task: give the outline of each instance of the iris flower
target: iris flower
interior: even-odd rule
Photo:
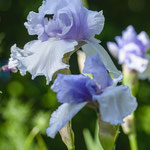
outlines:
[[[83,50],[85,51],[87,55],[93,55],[98,52],[104,64],[105,64],[109,71],[113,73],[115,78],[121,77],[121,74],[116,68],[105,50],[99,45],[99,41],[94,38],[95,34],[100,34],[103,28],[104,24],[104,19],[103,12],[91,11],[83,7],[81,0],[47,0],[42,3],[37,13],[32,11],[28,14],[27,21],[24,26],[27,28],[29,35],[37,35],[38,39],[33,41],[28,42],[24,47],[23,50],[17,47],[16,44],[11,47],[11,57],[8,64],[9,68],[17,67],[22,75],[26,75],[26,72],[30,72],[33,80],[37,76],[44,75],[46,78],[48,84],[51,80],[54,73],[61,69],[69,68],[69,65],[64,63],[63,58],[65,54],[71,53],[82,46]]]
[[[124,64],[128,67],[127,68],[135,70],[140,73],[139,74],[140,78],[145,79],[145,78],[149,78],[150,80],[150,55],[146,53],[148,52],[147,51],[150,47],[150,40],[147,34],[143,31],[137,35],[137,34],[132,25],[128,26],[126,30],[122,32],[122,37],[118,36],[115,37],[117,44],[114,42],[108,42],[107,44],[108,48],[112,55],[118,59],[119,63],[120,64]]]
[[[98,108],[102,120],[109,123],[113,125],[122,124],[125,117],[130,114],[136,109],[137,105],[136,98],[131,96],[130,90],[128,86],[121,85],[117,87],[113,80],[110,76],[105,66],[100,59],[98,55],[93,56],[88,56],[85,62],[85,66],[82,73],[89,74],[93,74],[93,79],[88,76],[80,75],[70,75],[58,74],[58,75],[51,88],[55,92],[57,93],[57,97],[58,101],[62,104],[56,111],[52,113],[49,124],[49,128],[47,130],[47,134],[52,138],[54,138],[57,132],[66,125],[68,121],[72,119],[85,105],[92,103]]]

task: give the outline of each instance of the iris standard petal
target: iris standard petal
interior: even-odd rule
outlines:
[[[46,77],[47,83],[47,84],[51,81],[53,74],[57,71],[61,69],[68,68],[69,66],[63,63],[62,60],[64,54],[70,52],[74,50],[76,45],[79,44],[75,41],[71,40],[63,40],[49,39],[48,41],[42,42],[39,40],[37,40],[33,42],[29,42],[29,43],[25,45],[24,49],[21,51],[20,49],[20,52],[25,53],[27,54],[23,56],[23,55],[17,57],[17,61],[24,66],[24,72],[28,71],[29,72],[31,73],[33,79],[37,76],[43,75]],[[21,68],[17,66],[19,70]],[[17,51],[17,48],[16,49]],[[16,60],[16,57],[15,58]]]
[[[119,56],[118,54],[119,60],[119,64],[123,64],[124,63],[129,59],[130,59],[130,55],[134,55],[138,57],[141,57],[142,59],[141,55],[142,57],[142,53],[140,48],[137,44],[130,42],[132,43],[127,44],[119,50]],[[137,61],[135,60],[134,60],[135,62]]]
[[[147,53],[146,57],[148,61],[148,63],[145,71],[141,73],[139,73],[139,78],[142,80],[148,79],[150,82],[150,55],[148,54]]]
[[[32,12],[30,12],[27,18],[27,22],[25,24],[26,28],[27,28],[30,35],[38,35],[38,39],[42,41],[45,41],[49,39],[47,38],[55,37],[61,39],[72,39],[78,41],[82,41],[90,39],[90,38],[95,36],[95,34],[100,34],[103,28],[104,24],[104,19],[103,12],[91,11],[83,7],[81,0],[51,0],[45,0],[47,1],[43,1],[43,5],[39,8],[39,12],[38,13]]]
[[[79,103],[85,101],[92,101],[92,97],[93,93],[95,95],[98,89],[96,83],[87,76],[81,75],[70,75],[58,74],[58,75],[51,88],[54,92],[57,92],[57,98],[59,102],[64,103],[72,103],[70,102]]]
[[[99,105],[100,112],[102,120],[109,123],[115,125],[124,123],[123,122],[123,118],[127,116],[133,112],[136,109],[137,105],[136,98],[131,96],[130,88],[128,86],[124,86],[122,85],[120,86],[107,88],[101,95],[94,96],[93,98],[98,101]]]
[[[110,57],[104,48],[98,43],[99,41],[95,39],[93,40],[92,38],[92,41],[87,41],[87,44],[83,46],[82,47],[83,51],[85,52],[87,56],[93,56],[97,54],[98,52],[100,59],[105,66],[108,71],[111,72],[116,80],[117,82],[117,78],[119,82],[120,81],[122,77],[122,76],[121,72],[117,69]]]
[[[108,49],[112,55],[116,58],[118,58],[119,50],[118,46],[117,45],[115,42],[107,42],[107,45]]]
[[[150,40],[147,34],[143,31],[139,34],[137,36],[137,34],[134,28],[130,25],[122,32],[122,36],[119,36],[115,37],[115,39],[118,45],[118,56],[119,64],[124,64],[130,69],[136,70],[136,71],[140,73],[145,71],[147,67],[148,63],[148,61],[146,57],[146,52],[150,46]],[[115,49],[116,47],[117,46],[111,43],[109,46],[111,50],[111,47]]]
[[[8,67],[9,69],[14,68],[18,68],[21,74],[21,75],[25,75],[26,73],[26,69],[25,71],[26,68],[19,60],[20,57],[22,57],[26,56],[26,53],[17,47],[16,48],[16,44],[14,44],[11,48],[11,53],[10,58],[8,62]]]
[[[145,53],[150,47],[150,40],[146,32],[143,31],[139,34],[138,34],[137,38],[141,41],[145,48]]]
[[[128,68],[131,69],[138,71],[140,73],[144,72],[146,69],[149,62],[146,58],[144,58],[137,56],[133,54],[131,54],[127,57],[129,58],[126,58],[125,63]]]
[[[101,61],[98,55],[98,54],[94,56],[89,56],[86,58],[85,65],[83,71],[83,73],[87,74],[89,73],[93,75],[93,77],[99,85],[103,90],[107,87],[112,85],[112,79],[108,73],[107,70],[104,65]]]
[[[49,128],[46,131],[48,136],[51,136],[49,137],[54,138],[58,131],[64,127],[79,111],[87,104],[87,102],[84,102],[80,103],[67,103],[63,104],[54,112],[53,113],[51,116],[49,124]]]
[[[130,25],[126,28],[127,29],[123,31],[122,34],[122,40],[127,43],[135,40],[137,35],[135,30],[133,26],[131,25]],[[125,43],[124,42],[124,44],[125,44]]]
[[[98,12],[94,11],[90,11],[85,8],[86,12],[84,16],[84,13],[82,17],[84,18],[84,20],[81,18],[84,23],[83,22],[82,28],[82,32],[84,35],[83,39],[81,40],[87,40],[95,36],[96,33],[97,35],[100,34],[103,29],[104,25],[104,23],[105,19],[103,15],[103,11]],[[86,15],[86,20],[85,18]]]

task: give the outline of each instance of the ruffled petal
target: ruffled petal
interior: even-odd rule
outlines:
[[[65,35],[64,34],[64,38],[75,39],[78,41],[81,41],[88,40],[93,37],[96,35],[94,34],[100,34],[104,26],[104,21],[105,21],[102,10],[99,12],[95,11],[91,11],[87,9],[84,7],[83,6],[80,0],[78,0],[76,1],[72,1],[70,4],[70,0],[67,10],[69,8],[70,11],[68,12],[71,12],[73,19],[73,23],[72,27],[69,32]],[[79,2],[80,1],[80,4]]]
[[[139,34],[138,34],[137,38],[141,41],[145,48],[145,51],[149,49],[150,47],[150,40],[146,32],[143,31]]]
[[[148,61],[148,64],[145,71],[141,73],[139,73],[139,78],[142,80],[148,79],[150,82],[150,55],[147,54],[146,57]]]
[[[98,12],[94,11],[90,11],[86,9],[87,13],[87,19],[84,21],[87,22],[82,24],[84,24],[83,26],[83,30],[85,35],[84,35],[87,40],[95,36],[96,33],[97,35],[100,34],[103,29],[104,25],[104,23],[105,19],[103,15],[103,11]],[[83,18],[85,17],[84,15]]]
[[[14,68],[18,68],[21,74],[21,75],[25,75],[26,73],[25,69],[27,68],[19,61],[20,56],[21,57],[23,57],[27,55],[24,53],[25,52],[20,49],[16,47],[16,44],[14,44],[11,48],[11,53],[10,58],[8,62],[8,67],[9,69]]]
[[[134,111],[136,111],[135,110],[137,106],[136,98],[131,96],[130,88],[127,86],[120,85],[122,86],[120,86],[115,87],[106,89],[101,95],[94,96],[94,99],[97,100],[100,106],[99,107],[102,120],[109,123],[114,125],[121,124],[123,123],[123,119]]]
[[[103,28],[104,24],[104,19],[103,12],[91,11],[83,7],[81,0],[71,0],[73,1],[67,0],[45,0],[47,1],[43,1],[43,5],[39,8],[39,12],[38,13],[32,12],[30,12],[27,18],[27,22],[25,24],[26,28],[27,28],[30,35],[38,35],[38,39],[42,41],[45,41],[49,39],[47,38],[55,37],[61,39],[72,39],[78,41],[88,40],[89,39],[95,36],[95,34],[100,34]],[[52,18],[49,16],[53,16]]]
[[[118,59],[119,59],[119,63],[121,64],[126,63],[126,60],[130,59],[130,55],[134,55],[138,57],[141,57],[142,59],[141,55],[142,57],[142,53],[140,52],[142,52],[139,46],[134,43],[130,42],[132,43],[127,44],[122,48],[120,49]]]
[[[63,104],[54,112],[53,113],[51,116],[49,124],[49,128],[46,131],[48,136],[51,136],[49,137],[54,138],[58,131],[64,127],[79,111],[87,104],[87,102],[84,102],[80,103],[67,103]]]
[[[139,57],[133,54],[131,54],[128,56],[128,60],[127,58],[125,62],[126,66],[130,69],[133,69],[139,72],[140,73],[144,72],[146,69],[149,62],[148,61],[146,58]]]
[[[85,101],[92,101],[92,97],[93,93],[95,95],[98,88],[95,82],[88,77],[89,76],[79,75],[70,75],[58,74],[58,75],[51,88],[54,92],[57,92],[57,98],[59,102],[64,103],[70,103],[72,102],[77,103]]]
[[[116,43],[112,42],[107,42],[107,45],[108,49],[112,55],[116,58],[118,58],[119,50],[119,49]]]
[[[87,74],[88,73],[92,74],[93,76],[93,77],[103,90],[104,89],[107,87],[112,85],[112,79],[108,73],[107,70],[104,65],[99,58],[98,54],[94,56],[89,56],[86,58],[85,65],[83,71],[83,73]]]
[[[51,37],[54,37],[52,36],[56,37],[63,38],[65,34],[66,35],[68,33],[71,28],[73,24],[73,19],[71,15],[65,10],[61,10],[63,11],[59,11],[59,13],[57,13],[57,17],[58,16],[56,20],[53,20],[49,21],[47,25],[45,25],[45,29],[47,34]]]
[[[82,46],[83,50],[86,54],[88,56],[95,56],[98,52],[100,59],[105,66],[108,71],[111,72],[116,80],[116,82],[121,80],[122,79],[122,75],[121,73],[116,67],[108,54],[104,48],[98,43],[99,41],[95,39],[93,41],[93,39],[90,41],[86,41],[87,43],[86,45]]]
[[[23,67],[25,72],[27,71],[31,73],[33,79],[37,76],[43,75],[46,77],[47,83],[47,84],[51,81],[53,74],[57,71],[61,69],[68,68],[69,66],[63,63],[62,60],[64,54],[70,52],[74,50],[76,45],[79,44],[75,41],[71,40],[63,40],[49,39],[48,41],[42,42],[39,40],[37,40],[33,42],[29,42],[29,43],[25,45],[24,49],[19,51],[20,54],[20,52],[25,54],[26,52],[26,55],[22,55],[17,57],[15,55],[14,59],[18,61]],[[15,49],[18,54],[18,48],[15,48]],[[19,70],[21,68],[17,66]]]
[[[129,40],[129,42],[130,42],[135,40],[137,35],[137,34],[133,26],[131,25],[130,25],[126,28],[127,29],[123,31],[122,34],[122,40],[126,41],[127,44]]]

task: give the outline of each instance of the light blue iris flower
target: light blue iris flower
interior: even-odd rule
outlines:
[[[62,60],[64,54],[71,52],[78,48],[82,46],[87,55],[92,55],[95,53],[99,53],[100,57],[102,58],[102,62],[105,64],[109,71],[113,73],[116,78],[120,77],[121,74],[114,65],[107,53],[99,44],[99,41],[94,38],[95,34],[100,34],[103,28],[104,24],[104,19],[103,12],[91,11],[82,6],[82,0],[45,0],[40,8],[39,8],[38,13],[31,11],[28,16],[25,25],[30,35],[37,35],[39,39],[30,42],[26,44],[22,50],[13,45],[11,49],[11,57],[8,64],[9,68],[17,67],[22,75],[26,75],[26,72],[30,72],[33,80],[37,76],[44,75],[46,78],[48,84],[51,80],[54,73],[61,69],[69,68],[69,65],[65,64]]]
[[[130,114],[136,109],[137,105],[136,98],[132,97],[128,86],[116,86],[113,79],[109,75],[106,68],[99,58],[99,55],[93,56],[88,56],[85,62],[85,66],[83,70],[85,74],[89,73],[93,75],[93,79],[87,76],[81,75],[68,75],[58,74],[58,76],[51,87],[53,91],[57,93],[58,102],[63,103],[51,116],[49,124],[49,128],[47,129],[47,133],[50,137],[54,138],[57,132],[66,125],[68,121],[72,119],[85,105],[89,103],[93,103],[97,104],[98,109],[99,109],[102,120],[111,124],[115,125],[122,124],[124,117]]]
[[[115,37],[117,44],[113,42],[108,42],[107,44],[108,48],[112,55],[118,59],[120,65],[121,64],[125,64],[129,69],[133,69],[139,72],[139,76],[143,79],[148,78],[150,79],[150,55],[146,53],[148,52],[147,51],[150,47],[150,40],[147,34],[143,31],[137,35],[137,34],[133,26],[128,26],[126,30],[122,32],[122,37],[118,36]]]

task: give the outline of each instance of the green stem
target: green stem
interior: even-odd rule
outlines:
[[[104,150],[113,150],[115,146],[115,144],[119,131],[119,126],[109,125],[111,124],[102,121],[100,115],[101,114],[98,114],[99,130],[99,135],[100,141]]]
[[[69,150],[75,150],[74,139],[74,134],[71,126],[71,122],[70,121],[67,125],[60,130],[60,134],[63,142],[64,142],[68,149]],[[75,47],[74,51],[68,53],[64,55],[63,60],[62,58],[63,63],[68,64],[69,64],[69,60],[72,54],[78,50],[79,48],[85,44],[85,42],[81,41],[83,42],[79,42],[77,46]],[[57,71],[60,73],[66,74],[70,74],[70,70],[68,69],[64,69]],[[53,79],[57,78],[56,77],[55,75]]]
[[[128,135],[130,146],[131,150],[138,150],[138,146],[136,132],[135,122],[135,118],[134,113],[130,115],[125,118],[125,122],[122,126],[124,133]],[[123,72],[124,76],[123,83],[124,85],[128,85],[131,89],[132,95],[135,96],[136,96],[138,89],[138,73],[134,70],[132,70],[128,69],[124,64],[123,68]]]
[[[23,148],[23,150],[29,150],[29,146],[30,147],[32,142],[35,137],[39,132],[39,129],[36,127],[34,127],[29,134],[26,140],[25,141]]]
[[[139,84],[138,79],[138,73],[134,70],[132,70],[128,69],[124,64],[123,69],[123,73],[124,77],[123,80],[123,84],[129,86],[131,89],[132,95],[135,96],[136,96],[138,89]]]
[[[69,150],[75,150],[74,139],[74,135],[71,125],[71,120],[67,125],[60,130],[60,134],[63,142],[64,142],[68,149]]]
[[[62,140],[66,146],[67,146],[68,150],[75,150],[74,139],[74,135],[71,125],[71,120],[67,125],[60,130],[60,133]],[[81,46],[85,44],[85,42],[79,42],[79,44],[75,47],[74,51],[70,52],[65,54],[62,60],[64,62],[62,63],[69,64],[69,61],[72,54],[78,50]],[[59,70],[53,77],[53,80],[55,80],[57,75],[57,73],[68,74],[70,74],[70,70],[68,69],[61,69],[63,70]]]
[[[136,135],[134,134],[130,134],[129,137],[130,146],[131,150],[138,150],[137,144]]]
[[[62,140],[66,146],[67,146],[68,150],[75,150],[74,137],[74,133],[71,126],[71,121],[69,121],[69,123],[59,131],[59,132],[61,136]],[[69,59],[71,55],[71,53],[69,54],[65,54],[64,59],[63,57],[63,61],[65,64],[69,64]],[[58,71],[62,73],[65,74],[70,74],[70,70],[68,69],[65,69]]]
[[[44,141],[41,135],[42,134],[37,134],[36,138],[41,150],[48,150]]]

